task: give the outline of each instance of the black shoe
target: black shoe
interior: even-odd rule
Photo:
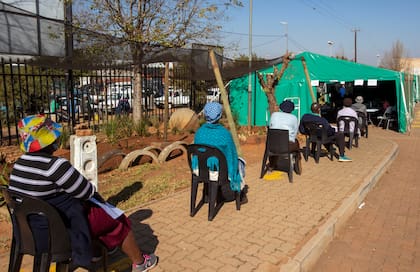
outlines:
[[[246,194],[241,194],[240,201],[241,205],[248,203],[248,200]]]
[[[246,204],[248,202],[247,195],[246,195],[248,191],[248,185],[245,185],[241,192],[240,197],[240,201],[241,205],[244,204]]]

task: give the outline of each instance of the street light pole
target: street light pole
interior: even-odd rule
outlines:
[[[329,46],[329,52],[330,50],[329,54],[331,58],[332,56],[332,47],[334,43],[333,41],[329,41],[327,42]]]
[[[248,131],[252,130],[251,129],[251,122],[252,112],[251,114],[252,108],[252,74],[251,70],[252,66],[252,0],[250,0],[249,5],[249,64],[248,85]]]
[[[285,25],[285,30],[286,46],[286,56],[288,53],[288,22],[283,21],[279,23],[283,24],[281,25]]]

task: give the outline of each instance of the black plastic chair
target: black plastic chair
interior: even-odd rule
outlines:
[[[360,127],[361,135],[359,136],[363,136],[367,138],[368,138],[368,120],[366,115],[362,112],[357,112],[359,124],[359,129]]]
[[[267,132],[265,150],[263,158],[261,171],[260,178],[262,178],[269,169],[277,170],[289,173],[288,174],[289,182],[292,183],[293,181],[293,171],[300,175],[301,171],[301,165],[297,163],[299,151],[289,152],[289,131],[280,129],[271,129],[269,128]],[[276,163],[273,165],[270,164],[270,157],[276,157],[272,159],[274,159]]]
[[[228,172],[226,160],[224,154],[218,149],[211,146],[199,144],[192,144],[187,146],[188,161],[192,175],[191,193],[190,216],[194,216],[204,203],[209,203],[208,220],[211,222],[226,200],[226,195],[231,194],[232,198],[236,200],[236,209],[240,211],[240,192],[234,192],[230,190],[230,186],[228,178]],[[209,172],[216,169],[209,169],[207,165],[207,160],[211,157],[217,158],[219,166],[217,178],[211,177]],[[199,183],[203,183],[203,190],[202,197],[198,204],[196,205],[197,192]],[[191,164],[194,156],[198,161],[198,169],[193,169]]]
[[[337,124],[338,130],[343,132],[345,137],[348,137],[347,148],[351,149],[353,145],[353,141],[355,147],[358,147],[359,134],[358,129],[359,131],[359,125],[358,120],[359,119],[352,116],[341,116],[337,118]],[[353,124],[353,131],[351,131],[350,126],[351,128],[351,124]]]
[[[33,264],[33,272],[48,272],[51,263],[56,263],[56,272],[69,271],[72,253],[70,239],[65,225],[60,215],[56,209],[48,203],[40,199],[6,189],[7,187],[2,186],[1,190],[6,202],[7,207],[13,224],[13,234],[10,254],[9,267],[8,272],[19,272],[22,262],[23,255],[30,255],[34,257]],[[43,217],[47,219],[49,236],[48,245],[48,251],[44,252],[39,252],[36,247],[36,241],[29,223],[29,217],[34,215]],[[102,245],[102,267],[106,272],[107,264],[107,250]],[[96,265],[92,263],[92,267],[88,271],[95,271]]]
[[[304,157],[307,162],[308,160],[309,154],[312,153],[314,157],[316,163],[319,163],[319,159],[321,155],[322,144],[328,148],[328,152],[330,156],[330,160],[332,161],[334,157],[335,153],[334,145],[335,143],[335,136],[328,136],[327,129],[324,125],[320,123],[310,122],[303,122],[304,129],[305,133],[304,134],[306,138],[306,146],[304,149]]]

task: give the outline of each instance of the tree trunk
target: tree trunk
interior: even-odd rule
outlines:
[[[140,123],[144,120],[142,120],[143,107],[142,102],[143,98],[142,87],[142,69],[141,60],[143,56],[141,48],[136,44],[131,44],[131,48],[133,61],[134,64],[133,69],[133,80],[134,82],[132,108],[133,121],[136,123]]]
[[[275,97],[275,88],[288,66],[290,53],[283,57],[283,63],[282,67],[280,71],[275,66],[273,74],[266,74],[266,80],[265,82],[264,77],[262,74],[258,73],[258,78],[261,85],[267,97],[267,102],[268,100],[270,115],[274,112],[279,111],[279,106]]]
[[[137,63],[134,67],[134,83],[132,107],[133,121],[136,123],[141,123],[142,121],[142,86],[141,81],[142,83],[141,72],[141,65]]]
[[[272,74],[266,74],[266,80],[265,82],[264,77],[262,74],[258,73],[258,78],[261,85],[267,97],[269,108],[270,114],[279,110],[277,101],[276,100],[274,92],[277,82],[276,77]]]

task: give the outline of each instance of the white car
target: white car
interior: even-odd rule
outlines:
[[[220,89],[217,87],[213,87],[215,88],[209,88],[207,91],[206,100],[207,104],[209,102],[219,102],[220,98]]]
[[[168,91],[168,106],[169,108],[182,107],[186,107],[189,105],[190,101],[190,97],[186,95],[184,95],[182,90],[180,89],[174,90],[171,87]],[[155,105],[159,108],[164,108],[165,102],[165,97],[163,94],[162,96],[155,98]]]

